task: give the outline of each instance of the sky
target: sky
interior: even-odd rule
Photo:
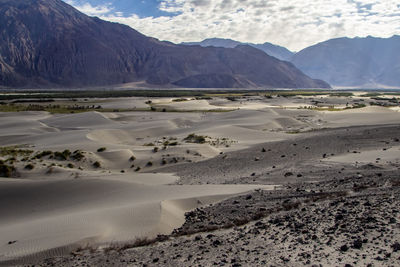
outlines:
[[[330,39],[340,37],[361,37],[372,36],[385,38],[400,34],[400,0],[63,0],[85,14],[103,19],[128,25],[146,35],[176,43],[197,41],[215,37],[232,39],[243,42],[261,43],[268,42],[283,46],[293,51],[299,51],[308,46]]]

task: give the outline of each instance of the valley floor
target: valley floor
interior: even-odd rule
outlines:
[[[52,114],[45,111],[0,112],[1,177],[0,188],[0,265],[79,266],[331,266],[398,266],[400,262],[400,140],[400,114],[395,106],[359,105],[372,102],[363,95],[343,96],[283,96],[241,96],[233,101],[221,96],[201,100],[160,98],[132,98],[95,100],[110,109],[152,106],[156,111],[87,112],[70,114]]]

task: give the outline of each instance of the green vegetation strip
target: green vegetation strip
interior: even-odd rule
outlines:
[[[49,91],[20,90],[11,92],[4,91],[0,93],[0,100],[36,99],[42,102],[48,102],[55,98],[69,99],[78,98],[108,98],[131,97],[198,97],[199,99],[204,98],[206,99],[211,96],[249,96],[270,94],[271,95],[293,96],[298,95],[324,95],[328,94],[340,96],[351,96],[353,93],[340,91],[327,90],[323,91],[315,90],[237,90],[157,90],[85,90],[77,91],[79,90],[67,91],[55,91],[47,90]]]
[[[28,156],[32,154],[33,152],[33,150],[23,149],[17,146],[10,146],[6,147],[0,147],[0,156],[10,156],[14,157],[19,156]]]

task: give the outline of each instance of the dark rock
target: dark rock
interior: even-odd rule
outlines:
[[[393,250],[393,252],[397,252],[400,251],[400,243],[398,242],[396,242],[391,246]]]
[[[222,242],[221,241],[217,239],[218,240],[214,240],[212,244],[213,244],[214,247],[216,247],[222,244]]]
[[[346,245],[342,245],[340,248],[341,251],[344,252],[348,251],[349,247],[345,244]]]
[[[361,239],[356,239],[355,241],[354,239],[353,245],[352,247],[356,249],[361,249],[363,244],[363,243]]]

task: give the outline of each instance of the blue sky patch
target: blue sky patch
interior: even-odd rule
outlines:
[[[150,17],[171,16],[175,16],[176,14],[163,11],[160,10],[159,7],[161,1],[159,0],[99,0],[73,0],[74,4],[78,6],[83,5],[87,3],[93,6],[107,6],[113,10],[110,13],[116,14],[117,12],[123,16],[129,16],[135,14],[141,17]]]

